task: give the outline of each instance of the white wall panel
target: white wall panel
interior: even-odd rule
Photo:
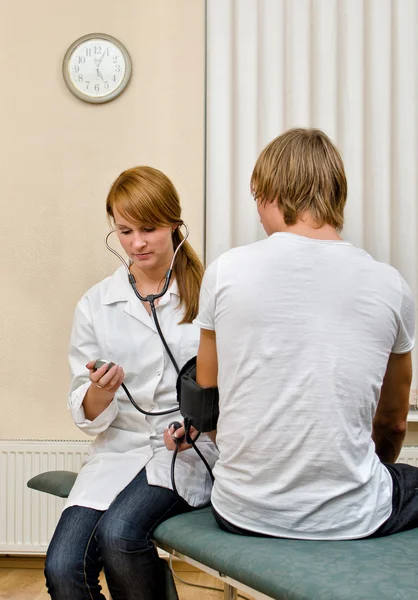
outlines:
[[[349,186],[349,200],[345,212],[345,231],[349,233],[352,243],[363,247],[365,223],[363,217],[364,154],[363,140],[364,132],[364,93],[365,87],[364,62],[364,15],[363,8],[364,0],[343,0],[338,3],[339,12],[338,19],[339,43],[338,48],[338,90],[337,94],[338,102],[334,99],[338,113],[338,126],[336,138],[343,155]]]
[[[286,71],[285,64],[285,0],[265,0],[259,3],[259,17],[258,21],[259,31],[259,59],[258,102],[259,111],[257,116],[258,136],[258,147],[263,147],[271,140],[271,131],[282,131],[284,127],[286,98],[283,92],[285,85],[285,75]]]
[[[391,26],[391,0],[371,0],[365,3],[365,47],[364,60],[365,76],[364,104],[365,110],[364,133],[365,154],[364,185],[364,219],[366,224],[365,231],[364,244],[372,255],[390,263],[390,216],[391,186],[391,110],[392,104],[391,81],[391,51],[392,47]]]
[[[311,51],[311,121],[313,126],[325,129],[334,140],[337,135],[337,122],[338,106],[335,100],[337,96],[338,80],[337,74],[338,70],[337,56],[338,38],[338,0],[315,0],[312,5],[311,28],[312,34]]]
[[[207,49],[207,123],[212,125],[207,127],[206,135],[207,167],[208,171],[207,176],[206,193],[209,200],[206,209],[206,243],[211,249],[211,256],[216,256],[226,249],[232,246],[232,223],[231,219],[232,201],[232,180],[235,169],[231,147],[234,136],[234,126],[232,92],[234,80],[233,59],[233,32],[232,3],[221,0],[213,0],[207,4],[207,18],[209,42]]]

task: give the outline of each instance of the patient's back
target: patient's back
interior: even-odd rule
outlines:
[[[319,539],[364,537],[376,529],[391,513],[391,477],[375,454],[371,434],[372,422],[390,352],[404,353],[412,348],[413,306],[410,290],[394,268],[375,261],[365,252],[344,241],[315,240],[288,233],[275,233],[265,240],[227,252],[210,266],[205,276],[197,325],[216,331],[219,366],[220,415],[217,438],[220,454],[215,470],[215,483],[212,501],[217,511],[228,520],[243,528],[277,536]]]

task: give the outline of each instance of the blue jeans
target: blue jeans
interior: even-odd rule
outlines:
[[[390,474],[393,482],[392,505],[392,512],[388,519],[369,537],[383,537],[418,527],[418,468],[411,465],[401,463],[391,464],[384,463]]]
[[[78,506],[71,506],[63,512],[48,549],[45,566],[45,573],[48,591],[53,600],[105,600],[98,581],[100,572],[103,567],[112,600],[162,600],[166,598],[177,598],[171,574],[165,561],[161,560],[151,540],[154,529],[164,520],[178,514],[189,511],[191,507],[171,490],[148,484],[144,468],[117,497],[106,511]]]
[[[393,485],[392,502],[392,511],[389,517],[369,538],[383,537],[418,527],[418,468],[414,466],[402,463],[390,464],[384,463],[392,478]],[[238,535],[260,537],[275,537],[250,531],[237,526],[228,521],[224,518],[212,507],[213,514],[218,525],[224,531]]]

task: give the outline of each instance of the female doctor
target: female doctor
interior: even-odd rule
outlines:
[[[87,460],[77,478],[48,549],[45,571],[48,591],[53,600],[104,600],[99,583],[99,572],[104,570],[112,600],[158,600],[177,597],[173,580],[165,562],[159,559],[151,539],[153,531],[161,521],[207,502],[211,492],[211,482],[204,465],[193,450],[182,452],[176,461],[175,478],[178,495],[172,490],[170,475],[172,453],[167,450],[164,443],[168,423],[179,418],[179,413],[156,416],[142,414],[135,409],[120,386],[124,382],[137,403],[147,412],[160,412],[176,406],[176,371],[159,337],[149,303],[140,301],[130,285],[125,267],[121,268],[86,292],[77,305],[71,337],[69,358],[72,375],[69,406],[75,424],[88,435],[95,436]],[[148,167],[137,167],[123,172],[112,185],[107,200],[106,209],[117,236],[129,259],[129,273],[135,277],[137,291],[143,296],[160,293],[176,249],[181,245],[175,257],[171,282],[167,291],[155,304],[159,324],[173,357],[180,367],[197,352],[199,331],[192,323],[198,312],[198,300],[203,268],[196,254],[181,233],[181,209],[177,193],[172,183],[161,171]],[[202,436],[198,445],[211,467],[217,458],[216,448],[208,437]],[[94,371],[94,363],[100,357],[115,363],[107,372],[107,364]]]

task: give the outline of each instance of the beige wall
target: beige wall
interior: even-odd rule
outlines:
[[[139,164],[148,164],[164,170],[172,179],[181,195],[185,218],[191,230],[191,241],[201,255],[203,246],[204,0],[125,0],[121,4],[110,0],[75,0],[71,2],[40,0],[36,2],[3,0],[0,6],[0,69],[2,73],[0,152],[2,225],[0,258],[1,288],[0,362],[1,368],[1,407],[0,438],[84,438],[73,424],[66,409],[68,382],[67,349],[72,316],[77,300],[86,289],[113,270],[118,262],[104,249],[103,238],[107,228],[104,207],[105,197],[111,181],[124,169]],[[134,74],[127,90],[115,101],[102,105],[89,105],[75,98],[66,88],[61,73],[62,59],[67,48],[78,37],[90,32],[103,32],[119,38],[131,53]]]

